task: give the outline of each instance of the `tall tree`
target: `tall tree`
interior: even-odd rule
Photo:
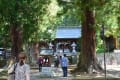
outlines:
[[[64,10],[63,13],[66,13],[70,8],[71,12],[73,8],[74,10],[75,8],[76,14],[81,21],[82,27],[81,26],[82,30],[82,42],[81,46],[82,44],[81,54],[79,56],[79,60],[76,70],[78,71],[89,72],[89,68],[91,65],[97,70],[102,70],[102,69],[99,65],[96,58],[96,30],[101,28],[100,27],[99,25],[98,27],[98,24],[101,25],[103,21],[105,23],[106,27],[107,25],[106,26],[108,18],[107,16],[107,19],[103,18],[109,14],[105,14],[106,9],[107,11],[108,5],[108,4],[112,4],[113,2],[115,3],[119,3],[119,1],[117,0],[116,1],[110,0],[111,1],[103,0],[97,0],[99,1],[93,0],[74,0],[76,1],[68,0],[58,0],[58,2],[59,2],[61,6],[62,5]],[[109,6],[109,8],[112,12],[113,10],[110,9],[110,8],[118,9],[118,8],[114,6],[115,7],[110,6],[112,7]],[[68,6],[71,6],[72,4],[72,8]],[[110,20],[110,23],[108,23],[109,25],[111,22]],[[100,15],[98,13],[99,11]]]
[[[11,0],[8,4],[8,0],[1,0],[0,3],[1,4],[0,7],[1,5],[0,9],[1,23],[7,24],[5,26],[4,24],[4,29],[8,29],[5,27],[8,26],[8,28],[9,28],[7,32],[8,32],[8,35],[9,33],[11,37],[12,51],[12,56],[17,57],[18,53],[23,49],[23,42],[30,40],[28,39],[33,35],[31,34],[35,34],[33,33],[38,30],[38,26],[36,26],[37,22],[37,16],[38,18],[37,12],[34,11],[38,10],[42,10],[40,8],[42,7],[37,8],[39,7],[34,7],[37,6],[33,4],[38,1],[27,1],[21,0],[19,1],[15,0]],[[41,16],[43,14],[42,12]]]
[[[77,70],[88,72],[89,67],[94,64],[97,65],[96,58],[96,41],[95,43],[96,35],[96,30],[94,26],[95,26],[95,17],[94,10],[94,6],[92,5],[93,1],[83,0],[70,1],[70,2],[66,0],[67,1],[62,1],[58,3],[65,4],[65,2],[68,4],[73,4],[76,9],[75,11],[78,17],[81,21],[80,21],[82,25],[82,44],[81,55],[79,57],[79,62],[77,66]],[[66,6],[62,6],[66,8],[68,7]]]
[[[89,72],[89,70],[88,70],[91,65],[95,66],[93,67],[97,69],[98,69],[97,67],[98,65],[96,61],[96,40],[95,42],[96,38],[96,30],[94,26],[95,26],[95,17],[94,8],[94,4],[93,6],[94,1],[81,0],[81,7],[80,5],[82,12],[81,10],[82,14],[81,12],[82,16],[82,45],[81,54],[79,60],[78,66],[77,66],[79,70],[87,72]]]
[[[117,23],[113,23],[110,20],[109,26],[105,25],[107,24],[107,21],[112,18],[106,19],[105,20],[105,16],[111,15],[112,16],[111,12],[110,14],[106,14],[107,9],[108,5],[109,4],[116,3],[120,1],[111,1],[101,0],[97,1],[93,0],[86,1],[88,0],[80,0],[82,1],[77,0],[79,1],[76,3],[80,3],[82,5],[78,7],[81,7],[82,15],[82,19],[81,17],[82,23],[82,45],[81,54],[79,60],[78,66],[77,67],[79,70],[89,72],[89,69],[90,65],[93,65],[93,68],[100,71],[101,69],[102,71],[102,69],[98,63],[97,61],[96,52],[96,31],[98,28],[99,30],[101,26],[96,26],[97,24],[101,24],[103,23],[107,28],[108,26],[110,30],[111,22],[112,24],[116,24]],[[115,8],[115,5],[113,8],[112,6],[108,8],[111,8],[118,9],[117,5],[118,6],[117,4]],[[98,20],[98,14],[100,18],[101,16],[102,20],[101,18],[100,22],[97,22]],[[113,11],[112,9],[109,10]],[[99,15],[100,13],[102,16]],[[99,12],[99,14],[96,13]]]
[[[12,49],[12,56],[13,56],[17,57],[18,53],[23,49],[23,44],[26,43],[37,42],[41,40],[41,39],[44,40],[49,37],[50,38],[51,38],[51,34],[52,32],[48,31],[54,29],[53,25],[56,24],[56,14],[58,6],[57,5],[56,0],[34,0],[36,1],[30,0],[21,0],[19,1],[15,0],[11,0],[10,2],[7,0],[1,0],[0,3],[0,26],[2,27],[1,31],[5,30],[8,37],[9,35],[11,39]]]

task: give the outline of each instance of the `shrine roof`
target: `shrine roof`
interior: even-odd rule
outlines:
[[[58,29],[57,27],[56,34],[55,38],[60,38],[62,39],[67,38],[65,39],[74,38],[80,38],[81,36],[81,27],[59,27]]]

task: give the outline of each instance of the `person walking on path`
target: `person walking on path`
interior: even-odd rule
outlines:
[[[38,60],[39,72],[41,72],[43,64],[43,59],[41,55],[38,59]]]
[[[54,63],[54,67],[57,68],[59,67],[60,59],[59,61],[59,56],[57,54],[55,57]]]
[[[18,58],[19,61],[17,63],[13,64],[11,68],[9,69],[8,70],[8,74],[13,74],[11,73],[15,72],[14,75],[15,75],[14,79],[11,80],[30,80],[30,66],[27,64],[26,63],[27,56],[26,55],[24,52],[20,52],[22,53],[19,53]]]
[[[61,59],[61,65],[63,72],[63,77],[67,77],[68,71],[68,64],[69,62],[67,57],[65,53],[64,55]]]

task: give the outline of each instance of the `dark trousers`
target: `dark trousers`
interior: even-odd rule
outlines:
[[[63,73],[63,77],[67,77],[67,71],[68,73],[67,68],[68,67],[62,67]]]
[[[39,64],[39,72],[41,72],[42,68],[42,64]]]

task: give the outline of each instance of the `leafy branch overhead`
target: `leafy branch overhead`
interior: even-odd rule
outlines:
[[[16,24],[16,23],[20,26],[16,26],[22,31],[23,35],[23,42],[26,42],[37,41],[35,40],[39,41],[41,39],[46,38],[50,37],[48,38],[52,38],[54,37],[48,34],[49,30],[53,31],[55,26],[53,25],[57,24],[58,20],[57,16],[56,18],[57,11],[61,10],[60,9],[56,1],[57,0],[28,0],[30,1],[20,0],[21,1],[14,0],[8,1],[10,0],[0,0],[0,25],[2,32],[3,30],[5,31],[0,33],[3,34],[4,34],[4,33],[9,36],[10,36],[10,29],[12,26],[12,24]],[[47,37],[43,36],[47,34],[48,35]],[[8,37],[9,39],[11,38],[9,37]],[[3,36],[5,35],[0,35]]]

